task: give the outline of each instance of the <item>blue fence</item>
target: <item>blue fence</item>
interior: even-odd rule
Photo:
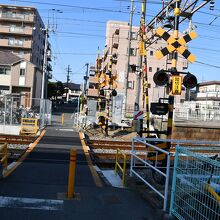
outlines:
[[[220,147],[185,147],[177,146],[175,156],[174,168],[171,197],[170,213],[179,219],[192,220],[215,220],[220,219],[220,151]]]

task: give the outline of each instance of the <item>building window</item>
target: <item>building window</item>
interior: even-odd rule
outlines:
[[[20,76],[25,76],[25,69],[21,68],[20,71]]]
[[[150,56],[153,56],[153,51],[150,51]]]
[[[127,84],[128,89],[133,89],[134,87],[134,82],[132,81],[128,81],[128,86]]]
[[[129,72],[134,73],[136,72],[136,68],[137,68],[135,64],[133,64],[129,66]]]
[[[168,60],[172,60],[173,58],[173,54],[171,53],[169,54],[168,55]],[[177,55],[176,60],[178,60],[178,56]]]
[[[130,54],[129,52],[130,56],[136,56],[137,53],[137,49],[135,48],[130,48]]]
[[[0,75],[10,75],[11,73],[11,67],[5,66],[0,66]]]
[[[149,67],[149,72],[152,72],[152,67]]]

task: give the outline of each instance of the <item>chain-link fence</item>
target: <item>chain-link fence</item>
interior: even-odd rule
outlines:
[[[41,129],[46,125],[52,124],[51,123],[51,119],[52,103],[50,100],[42,99],[32,99],[26,96],[17,97],[9,96],[2,96],[4,97],[0,97],[0,125],[19,125],[21,122],[21,118],[37,118],[39,121],[39,128]]]
[[[219,159],[220,147],[207,147],[193,148],[176,146],[176,151],[173,177],[172,190],[171,202],[170,209],[170,213],[177,217],[178,219],[193,220],[215,220],[220,219],[220,161]]]

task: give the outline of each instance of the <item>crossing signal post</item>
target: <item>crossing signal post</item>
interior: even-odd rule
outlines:
[[[168,107],[168,111],[167,134],[167,139],[171,139],[172,131],[173,119],[174,99],[174,95],[180,95],[182,90],[182,83],[186,88],[190,89],[195,87],[197,83],[196,77],[192,74],[188,73],[182,73],[187,75],[183,78],[181,74],[177,69],[177,58],[179,53],[184,57],[190,62],[193,63],[197,58],[187,49],[185,45],[192,40],[197,37],[197,34],[193,31],[187,34],[180,38],[179,37],[179,26],[180,10],[180,6],[181,0],[176,0],[175,4],[174,13],[174,26],[173,37],[167,31],[160,27],[156,30],[156,34],[163,39],[169,44],[161,50],[155,52],[156,59],[160,59],[168,54],[172,54],[172,59],[171,70],[161,70],[156,72],[153,79],[154,79],[155,84],[159,86],[163,86],[167,85],[169,90]],[[170,149],[171,143],[167,141],[166,149]],[[154,110],[159,107],[155,105]]]
[[[99,104],[98,123],[107,136],[108,134],[108,129],[110,117],[110,110],[112,98],[113,97],[117,96],[117,90],[116,92],[117,85],[116,81],[117,77],[117,75],[112,73],[112,66],[116,59],[115,55],[110,55],[109,58],[109,62],[106,68],[101,69],[101,67],[97,69],[99,69],[98,73],[99,87]],[[105,112],[102,112],[103,109],[105,109]]]

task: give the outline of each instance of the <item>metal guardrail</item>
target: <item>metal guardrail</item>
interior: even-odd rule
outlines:
[[[118,147],[116,155],[115,167],[115,171],[114,169],[115,175],[118,171],[118,167],[121,171],[122,173],[122,184],[123,188],[125,185],[125,181],[126,165],[126,156]],[[122,155],[123,159],[123,167],[120,165],[119,160],[119,155]]]
[[[220,147],[190,147],[176,146],[176,152],[174,166],[173,180],[172,187],[171,199],[170,208],[170,214],[173,215],[179,219],[194,220],[194,219],[215,220],[220,219],[220,161],[218,157],[220,156]]]
[[[34,118],[22,118],[21,121],[21,128],[20,133],[21,135],[28,134],[26,135],[31,134],[35,134],[33,135],[37,134],[38,130],[39,130],[38,123],[38,119]]]
[[[130,176],[133,176],[133,174],[142,181],[155,192],[163,199],[163,209],[165,212],[167,208],[168,192],[169,181],[170,169],[170,161],[171,153],[158,147],[155,145],[145,142],[148,141],[153,141],[157,140],[166,141],[161,139],[143,138],[135,137],[137,138],[133,138],[132,143],[131,159],[130,172]],[[156,173],[163,176],[165,180],[164,192],[162,193],[151,183],[142,176],[136,169],[137,168],[146,168],[151,169]],[[135,146],[135,142],[145,144],[147,149],[146,154],[146,159],[144,160],[140,158],[141,157],[137,155],[137,152],[139,151],[135,150],[134,144]],[[158,159],[157,155],[159,153],[158,152],[166,155],[166,168],[164,173],[157,165]],[[155,153],[156,155],[154,163],[153,163],[149,160],[147,158],[148,153]],[[140,162],[138,163],[140,164],[136,165],[136,161]]]
[[[7,169],[8,163],[7,158],[8,158],[7,154],[8,152],[7,147],[7,143],[2,143],[4,144],[0,144],[0,166],[4,167],[2,168],[4,169],[2,170]],[[2,174],[2,173],[0,173],[0,177]],[[1,172],[1,169],[0,171]]]

